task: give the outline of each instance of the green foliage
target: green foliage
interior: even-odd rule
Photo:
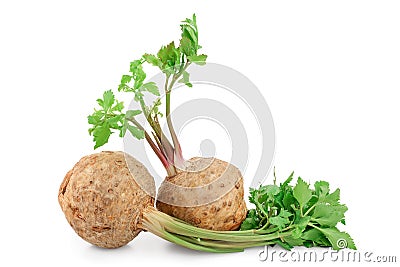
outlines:
[[[293,214],[283,209],[281,209],[278,215],[274,216],[269,218],[269,222],[273,225],[279,226],[277,227],[280,229],[282,229],[290,223],[289,217]]]
[[[309,185],[306,183],[299,177],[296,185],[293,190],[293,195],[298,202],[300,206],[300,208],[304,207],[304,205],[308,203],[312,196],[312,192],[309,188]]]
[[[191,82],[190,84],[189,77],[190,74],[187,71],[184,71],[182,74],[182,78],[177,82],[184,83],[186,86],[191,87],[193,86]]]
[[[111,135],[115,130],[119,131],[119,134],[122,138],[125,134],[126,130],[129,130],[136,138],[140,139],[144,138],[144,132],[136,127],[130,124],[128,120],[141,113],[141,111],[137,110],[128,110],[126,114],[122,113],[124,107],[123,103],[116,100],[114,95],[112,91],[108,90],[103,93],[103,97],[97,100],[99,108],[94,110],[92,114],[88,116],[88,123],[92,126],[89,129],[89,134],[93,136],[93,140],[95,143],[94,149],[95,149],[107,143]]]
[[[168,76],[169,76],[179,71],[180,63],[181,56],[179,47],[175,47],[175,46],[174,42],[172,42],[166,46],[162,46],[160,50],[159,50],[157,54],[158,58],[161,63],[161,70]]]
[[[340,191],[338,188],[330,194],[329,183],[325,181],[319,181],[314,184],[314,189],[311,189],[309,184],[299,177],[294,187],[290,185],[293,178],[293,172],[286,180],[278,186],[274,183],[273,185],[265,185],[261,186],[257,189],[252,188],[250,191],[249,201],[255,205],[255,209],[249,210],[246,218],[241,226],[241,230],[246,230],[257,229],[261,231],[278,232],[285,236],[275,242],[288,249],[296,245],[313,246],[330,246],[336,249],[346,248],[356,249],[354,242],[347,232],[342,232],[338,230],[337,225],[344,222],[344,215],[347,210],[346,205],[340,203]]]
[[[241,230],[244,230],[255,229],[259,228],[260,220],[255,209],[250,209],[247,214],[247,215],[246,219],[242,222],[241,226]]]
[[[156,82],[149,82],[147,83],[146,83],[142,85],[142,89],[148,92],[149,92],[154,95],[159,96],[160,96],[160,93],[156,84],[154,83]]]
[[[146,73],[144,72],[143,67],[144,60],[135,60],[130,63],[130,69],[131,75],[124,74],[121,79],[120,85],[118,87],[118,91],[129,92],[133,92],[135,101],[143,101],[143,92],[148,92],[154,95],[159,96],[160,94],[159,90],[157,86],[154,82],[150,82],[144,83],[146,77]]]
[[[181,42],[180,42],[182,46],[181,50],[185,53],[186,56],[189,56],[197,54],[198,49],[202,48],[200,47],[198,43],[198,32],[196,18],[195,14],[193,14],[192,19],[188,18],[183,21],[182,20],[181,28],[182,32],[181,37],[182,37]]]
[[[179,82],[191,87],[190,75],[187,69],[191,63],[204,65],[207,56],[203,54],[198,55],[198,51],[201,47],[198,42],[198,31],[195,14],[192,18],[188,18],[183,21],[180,26],[182,31],[178,46],[176,46],[174,41],[160,48],[157,54],[146,53],[139,59],[134,60],[130,62],[129,73],[122,75],[118,89],[119,92],[133,93],[133,99],[140,105],[141,111],[127,111],[125,115],[122,111],[124,107],[122,102],[118,102],[111,90],[104,92],[103,98],[97,100],[99,107],[87,118],[90,125],[89,134],[93,135],[93,139],[97,148],[107,143],[110,137],[115,131],[119,131],[119,136],[123,137],[128,130],[137,139],[143,139],[145,134],[141,127],[133,117],[143,113],[153,130],[153,136],[160,139],[161,134],[159,129],[161,129],[158,121],[158,117],[163,115],[159,109],[162,100],[158,98],[152,104],[147,105],[144,98],[146,93],[154,95],[158,97],[161,95],[157,83],[146,81],[147,76],[143,66],[147,63],[158,68],[166,75],[165,93],[170,93],[174,83]],[[167,101],[166,106],[170,107],[170,96]]]
[[[145,83],[146,75],[142,65],[146,63],[159,68],[166,76],[167,82],[171,76],[172,78],[170,82],[168,92],[176,81],[191,87],[193,86],[189,79],[189,72],[186,70],[191,63],[193,63],[204,66],[207,56],[203,54],[198,55],[197,52],[201,47],[198,43],[198,32],[196,20],[195,14],[192,18],[188,18],[182,22],[181,27],[182,32],[178,47],[175,46],[174,40],[167,45],[161,47],[156,55],[148,53],[143,54],[141,59],[135,60],[130,63],[130,74],[124,74],[118,87],[118,91],[129,92],[134,93],[134,100],[140,103],[145,116],[152,110],[152,106],[146,106],[144,102],[144,92],[148,92],[159,97],[160,93],[158,86],[153,82],[149,82]],[[157,114],[162,114],[158,110]]]
[[[355,243],[348,233],[344,232],[340,232],[336,227],[331,227],[333,228],[315,228],[318,230],[325,235],[325,236],[329,241],[332,246],[335,250],[346,248],[356,249]]]
[[[158,58],[152,54],[147,54],[147,53],[142,56],[145,61],[150,64],[154,66],[162,68],[162,64],[159,58]]]
[[[313,220],[322,226],[333,227],[337,225],[344,217],[344,213],[347,211],[347,207],[344,205],[337,204],[335,205],[331,205],[326,203],[320,202],[318,202],[315,206],[314,211],[312,215]]]
[[[198,54],[198,51],[201,47],[198,42],[198,30],[195,13],[192,18],[188,18],[181,22],[181,38],[179,41],[179,46],[176,48],[174,41],[165,46],[161,47],[156,56],[152,54],[143,54],[143,60],[151,65],[159,67],[161,71],[166,74],[167,78],[172,76],[177,80],[182,78],[178,81],[185,84],[189,87],[193,87],[189,80],[189,74],[186,70],[190,63],[194,63],[200,65],[204,65],[207,57],[205,54]]]
[[[161,99],[159,98],[157,98],[150,107],[149,112],[151,117],[153,118],[158,116],[162,117],[163,115],[159,110],[159,108],[161,104]]]
[[[181,53],[187,56],[191,56],[196,54],[196,51],[193,46],[192,42],[188,37],[184,36],[180,39],[179,49]]]
[[[199,65],[204,65],[206,64],[205,60],[206,62],[207,55],[202,54],[200,55],[196,55],[188,56],[188,60]]]

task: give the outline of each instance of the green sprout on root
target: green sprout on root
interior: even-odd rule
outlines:
[[[88,122],[91,126],[88,133],[92,135],[95,143],[95,149],[107,143],[111,134],[117,131],[120,137],[124,137],[128,130],[138,140],[145,138],[148,143],[163,165],[169,177],[177,174],[177,167],[182,168],[184,164],[182,149],[173,126],[171,115],[171,93],[173,88],[176,83],[182,83],[189,87],[193,87],[189,80],[190,75],[187,69],[192,63],[204,66],[207,56],[203,54],[198,54],[198,51],[201,47],[198,42],[198,31],[195,14],[192,18],[188,18],[181,23],[181,38],[177,47],[174,42],[161,47],[156,55],[146,53],[139,59],[135,60],[130,63],[130,73],[122,76],[118,91],[133,94],[133,98],[140,106],[140,110],[128,110],[124,113],[123,111],[124,107],[123,102],[118,101],[111,90],[104,92],[102,98],[97,100],[98,107],[88,118]],[[172,143],[169,140],[166,135],[162,130],[159,119],[163,115],[159,108],[161,104],[160,90],[155,82],[145,82],[146,78],[146,74],[143,67],[146,64],[157,67],[161,70],[165,77],[164,89],[166,109],[165,110],[165,117]],[[144,127],[135,117],[143,114],[151,129],[150,133],[146,131]],[[147,92],[158,97],[152,104],[146,104],[144,97]]]

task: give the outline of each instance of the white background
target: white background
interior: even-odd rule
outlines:
[[[282,179],[293,170],[310,182],[324,178],[342,189],[342,201],[348,205],[347,226],[342,228],[351,233],[360,251],[371,251],[378,255],[399,255],[397,245],[399,237],[398,212],[400,149],[400,95],[400,3],[396,1],[188,1],[161,1],[2,1],[0,5],[0,39],[1,137],[1,202],[0,266],[32,265],[37,266],[97,266],[101,265],[130,266],[141,264],[186,265],[267,265],[257,259],[259,248],[247,250],[243,253],[219,255],[193,252],[168,243],[148,233],[143,233],[127,246],[116,250],[98,249],[81,240],[68,225],[57,202],[58,188],[66,172],[85,154],[93,153],[91,137],[87,135],[87,116],[92,110],[96,99],[107,89],[116,89],[121,75],[128,70],[129,62],[147,52],[156,51],[160,45],[179,38],[179,22],[193,13],[197,13],[201,44],[210,61],[230,66],[250,78],[262,91],[271,109],[276,125],[277,147],[274,164]],[[103,149],[120,150],[123,144],[119,138],[113,138]]]

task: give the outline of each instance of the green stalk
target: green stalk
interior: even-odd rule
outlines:
[[[170,114],[170,105],[171,91],[170,89],[166,89],[166,119],[169,131],[174,145],[175,157],[175,162],[178,166],[182,168],[183,162],[184,162],[181,147],[179,142],[175,131],[173,126],[172,121]],[[168,85],[168,78],[166,82],[166,88]]]
[[[174,163],[174,150],[171,144],[165,136],[161,129],[161,128],[157,120],[154,120],[149,113],[146,107],[146,105],[142,96],[139,100],[140,106],[144,116],[149,124],[153,130],[155,134],[154,138],[155,138],[157,143],[162,145],[161,146],[161,151],[169,163],[175,168]],[[166,169],[169,177],[170,176],[176,175],[176,171],[175,170],[171,172],[171,171]],[[171,169],[171,167],[168,168]]]
[[[164,133],[161,129],[160,125],[158,121],[157,117],[155,117],[151,119],[151,126],[154,131],[156,137],[155,137],[161,145],[161,149],[168,161],[173,165],[174,163],[174,149],[173,147]]]
[[[182,152],[181,146],[177,137],[175,130],[173,126],[172,119],[170,115],[171,105],[171,93],[174,85],[177,80],[182,76],[183,72],[187,69],[191,62],[187,61],[184,66],[180,68],[180,71],[176,74],[173,75],[169,84],[169,76],[166,77],[165,87],[166,101],[166,118],[169,131],[174,145],[175,153],[175,162],[178,166],[182,168],[184,164],[184,160]]]
[[[197,250],[213,252],[236,252],[241,251],[245,248],[252,247],[275,244],[279,242],[281,238],[292,235],[292,230],[281,231],[277,228],[259,231],[258,230],[240,231],[214,231],[195,227],[161,212],[156,210],[154,207],[149,207],[144,210],[143,215],[142,228],[157,235],[158,236],[174,243],[185,247]]]
[[[195,242],[191,242],[186,239],[183,239],[178,235],[173,234],[165,230],[162,222],[156,219],[152,218],[149,221],[149,218],[146,219],[146,213],[144,213],[144,220],[142,224],[143,229],[148,231],[166,240],[181,246],[191,249],[201,251],[218,253],[237,252],[242,251],[242,249],[234,248],[221,248],[202,245]],[[155,207],[150,207],[153,209],[149,212],[151,213],[154,211],[160,213],[153,208]]]
[[[204,246],[206,246],[216,248],[224,248],[237,249],[243,252],[244,248],[263,246],[268,245],[272,245],[278,243],[275,241],[255,242],[242,242],[238,243],[238,242],[234,243],[221,241],[215,241],[205,240],[197,238],[191,237],[181,236],[180,238],[189,242]]]
[[[317,203],[316,203],[310,207],[304,214],[303,216],[307,216],[316,206]]]

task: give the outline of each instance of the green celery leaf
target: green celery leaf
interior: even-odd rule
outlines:
[[[256,229],[258,226],[258,224],[254,222],[254,219],[252,218],[246,218],[242,223],[240,227],[240,230],[247,230]]]
[[[141,65],[140,67],[138,67],[133,75],[134,75],[134,89],[138,89],[141,88],[146,77],[146,73],[143,70]]]
[[[110,129],[107,125],[102,125],[104,126],[99,126],[94,129],[93,133],[95,144],[94,149],[95,149],[103,145],[108,142],[108,140],[111,134],[111,130]]]
[[[273,225],[277,226],[279,229],[283,229],[286,225],[290,223],[289,219],[287,218],[282,217],[278,216],[273,217],[269,218],[269,222]]]
[[[293,171],[290,175],[280,186],[282,190],[287,187],[292,180],[293,180],[294,173]]]
[[[95,149],[103,145],[108,142],[109,138],[112,133],[111,129],[121,130],[123,126],[125,116],[122,112],[124,106],[123,102],[116,100],[114,95],[112,91],[108,90],[103,93],[103,99],[97,99],[97,103],[100,105],[101,109],[99,110],[94,110],[93,114],[88,116],[88,123],[94,126],[89,129],[89,134],[93,136],[93,140],[95,143]]]
[[[182,32],[181,36],[183,37],[181,38],[186,38],[190,40],[192,44],[194,51],[195,55],[196,54],[198,49],[200,49],[200,47],[198,44],[198,30],[197,28],[196,17],[194,13],[192,19],[187,18],[186,20],[182,21],[181,28]]]
[[[318,222],[320,225],[325,226],[333,227],[344,218],[344,214],[347,210],[347,207],[344,205],[327,205],[323,203],[318,203],[315,207],[314,211],[312,215],[312,220]]]
[[[134,126],[130,125],[128,125],[127,128],[132,135],[136,138],[139,139],[143,139],[145,136],[145,134],[143,130],[141,130]]]
[[[115,98],[113,92],[110,90],[103,92],[103,106],[104,110],[106,110],[110,109],[113,104],[115,100]]]
[[[187,56],[191,56],[195,54],[196,52],[196,50],[192,41],[187,36],[183,36],[180,41],[180,43],[179,48],[182,53]]]
[[[143,89],[153,94],[153,95],[160,96],[160,93],[157,86],[155,82],[149,82],[147,83],[146,83],[142,85],[142,89]]]
[[[137,69],[140,68],[141,68],[141,64],[142,64],[141,60],[135,60],[131,62],[130,65],[130,72],[135,73],[136,73]]]
[[[187,71],[184,71],[182,74],[182,78],[177,82],[183,83],[187,86],[190,87],[194,86],[190,83],[189,78],[190,75],[189,74]]]
[[[294,247],[292,245],[287,242],[283,242],[282,240],[277,239],[275,242],[284,249],[289,250],[290,250]]]
[[[336,205],[339,204],[340,196],[340,190],[339,188],[337,189],[332,193],[328,195],[324,198],[324,202],[328,203],[332,205]]]
[[[256,204],[256,196],[258,191],[256,190],[258,189],[250,188],[249,189],[249,202],[253,204]]]
[[[129,119],[133,118],[133,117],[138,115],[142,113],[142,111],[140,110],[128,110],[125,115],[125,118],[129,120]]]
[[[96,111],[91,115],[90,115],[86,118],[88,118],[88,123],[93,125],[97,125],[97,124],[101,123],[103,115],[101,111]]]
[[[141,87],[146,77],[146,73],[144,72],[142,64],[142,60],[135,60],[130,63],[130,71],[132,74],[132,79],[134,80],[133,87],[134,88],[130,88],[124,81],[128,79],[126,76],[124,80],[121,79],[121,83],[118,89],[120,91],[130,92],[139,90]]]
[[[345,248],[353,249],[357,249],[353,240],[348,233],[344,232],[340,232],[337,228],[316,228],[323,233],[330,242],[330,243],[333,248],[333,249],[337,250]]]
[[[288,244],[293,247],[295,246],[299,246],[303,245],[304,242],[305,241],[300,238],[297,238],[293,236],[285,236],[287,237],[283,237],[283,240]]]
[[[281,209],[280,213],[279,214],[280,217],[289,218],[287,217],[293,216],[291,215],[293,214],[288,211],[284,209]]]
[[[319,197],[324,196],[326,196],[329,192],[329,183],[325,181],[319,181],[315,182],[314,186],[316,193]]]
[[[308,202],[304,207],[306,210],[318,202],[320,202],[320,200],[316,195],[312,195],[311,199]]]
[[[123,75],[121,79],[121,84],[126,84],[130,82],[132,78],[132,76],[128,75]]]
[[[269,222],[273,225],[275,225],[279,228],[282,229],[287,225],[290,223],[289,217],[292,216],[292,213],[289,212],[283,209],[282,209],[278,215],[273,217],[269,218]]]
[[[310,189],[308,184],[303,180],[299,177],[297,181],[297,183],[293,190],[293,194],[295,198],[299,203],[301,207],[308,203],[312,196],[312,192]]]
[[[159,67],[160,67],[162,63],[161,62],[155,55],[149,54],[148,55],[147,53],[143,55],[143,59],[148,63],[154,66]]]
[[[162,64],[162,71],[165,73],[169,74],[173,74],[174,73],[174,69],[179,67],[180,61],[180,51],[177,47],[176,49],[174,42],[172,42],[166,46],[160,47],[162,48],[158,51],[157,55],[160,60]]]
[[[255,209],[250,209],[247,214],[247,215],[246,219],[242,222],[240,229],[240,230],[244,230],[257,229],[259,226],[260,221],[257,215],[257,213]]]
[[[108,124],[110,128],[116,129],[120,129],[120,124],[122,125],[123,122],[122,121],[124,117],[124,115],[122,114],[120,115],[116,115],[108,119],[107,120],[107,124]]]
[[[292,192],[290,191],[286,191],[284,194],[284,196],[282,202],[286,210],[287,209],[292,209],[292,207],[291,206],[296,204],[296,199],[294,197]]]
[[[189,56],[187,57],[189,61],[194,62],[196,64],[201,65],[205,65],[206,63],[207,55],[202,54],[200,55],[195,55]]]
[[[271,202],[274,200],[274,196],[278,194],[280,191],[279,187],[275,185],[268,185],[264,186],[261,186],[258,191],[259,191],[259,196],[258,200],[261,204],[262,203],[266,201]]]
[[[310,221],[311,217],[310,216],[306,216],[304,217],[296,218],[295,223],[294,221],[295,227],[293,234],[293,237],[298,238],[300,238],[302,235],[307,226]]]
[[[313,228],[311,229],[306,231],[302,234],[301,238],[305,240],[315,241],[325,236],[324,235],[322,232],[315,228]]]
[[[187,24],[182,27],[182,37],[184,38],[188,38],[191,42],[192,43],[196,45],[198,41],[196,29],[190,25],[188,24]]]
[[[96,100],[99,105],[99,106],[103,107],[104,106],[104,102],[102,98],[101,100],[100,98]]]
[[[327,247],[331,246],[330,242],[322,232],[314,228],[313,228],[309,230],[305,231],[301,238],[304,240],[304,246],[307,242],[307,244],[311,244],[311,246],[320,246]]]
[[[125,119],[123,122],[123,124],[121,128],[120,127],[120,132],[119,137],[124,137],[126,133],[128,126],[129,125],[127,120]]]
[[[265,186],[266,193],[270,196],[271,196],[271,197],[276,195],[280,192],[280,188],[276,185],[269,185]]]
[[[113,108],[112,106],[112,111],[116,111],[121,112],[123,110],[124,106],[123,102],[120,102],[116,100],[116,104],[115,104]]]
[[[327,236],[324,236],[319,239],[315,241],[316,245],[316,246],[325,247],[331,247],[331,243],[330,242],[326,237]]]
[[[125,84],[120,84],[118,87],[118,91],[121,92],[119,91],[128,92],[133,92],[134,90],[134,89]]]

